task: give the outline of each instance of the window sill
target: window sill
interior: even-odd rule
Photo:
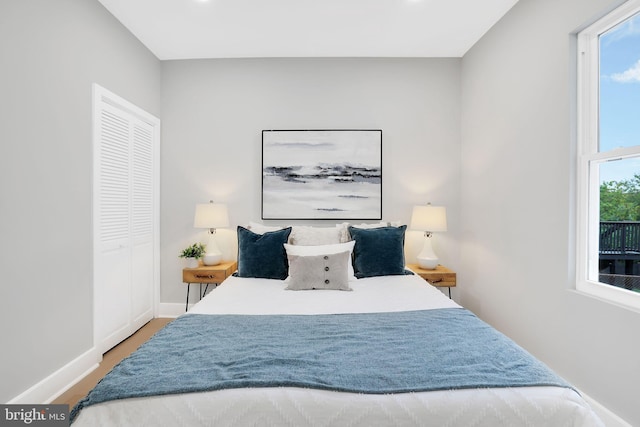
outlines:
[[[640,293],[613,286],[590,281],[579,281],[574,291],[579,294],[595,298],[603,302],[608,303],[636,312],[640,313]]]

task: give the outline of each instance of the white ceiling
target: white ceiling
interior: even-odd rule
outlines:
[[[478,40],[515,4],[518,0],[99,0],[109,11],[161,60],[203,58],[278,57],[461,57]]]

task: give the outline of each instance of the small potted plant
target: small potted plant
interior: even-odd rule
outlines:
[[[195,268],[199,266],[199,260],[205,253],[205,246],[201,243],[195,243],[190,246],[182,250],[182,251],[179,257],[185,259],[187,268]]]

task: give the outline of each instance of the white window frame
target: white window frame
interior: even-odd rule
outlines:
[[[599,165],[609,161],[640,156],[640,146],[621,148],[598,153],[599,121],[599,36],[640,11],[640,0],[630,0],[578,33],[577,38],[578,56],[577,118],[578,122],[577,135],[578,142],[577,163],[577,219],[576,246],[577,250],[576,267],[576,290],[635,310],[640,311],[640,294],[629,290],[598,282],[599,244]]]

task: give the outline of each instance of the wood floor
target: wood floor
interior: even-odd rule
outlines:
[[[57,404],[68,404],[70,409],[80,400],[85,397],[88,393],[97,383],[105,375],[118,363],[134,351],[173,319],[169,318],[156,318],[149,322],[131,336],[104,354],[103,359],[98,368],[93,371],[72,387],[50,403]]]

